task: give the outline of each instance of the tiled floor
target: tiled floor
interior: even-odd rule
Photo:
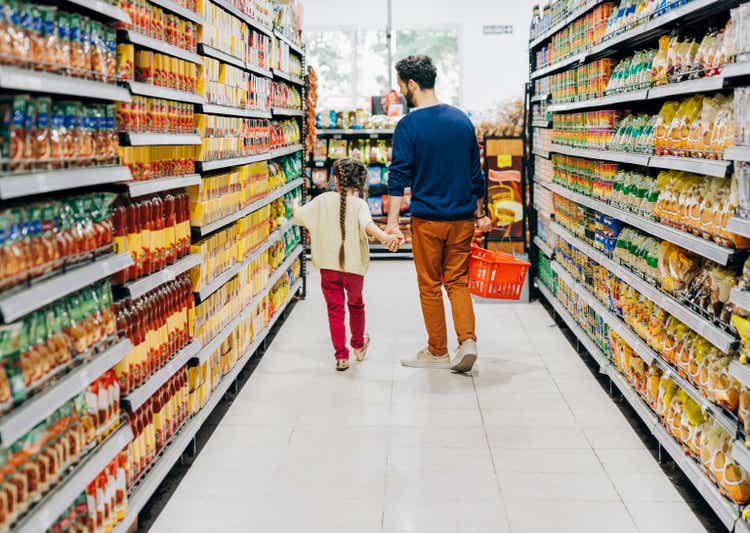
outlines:
[[[368,360],[345,373],[335,373],[317,275],[312,276],[308,300],[298,304],[259,365],[153,525],[154,532],[370,533],[639,532],[697,532],[706,530],[626,419],[540,304],[510,305],[485,304],[477,306],[481,359],[474,377],[400,367],[399,360],[422,346],[424,338],[411,263],[375,263],[367,280],[368,328],[375,338]]]

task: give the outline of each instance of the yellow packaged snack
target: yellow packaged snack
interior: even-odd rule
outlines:
[[[678,101],[667,101],[662,106],[658,114],[657,120],[654,126],[654,131],[653,142],[655,153],[659,155],[663,154],[665,149],[666,149],[669,129],[671,123],[680,105]]]

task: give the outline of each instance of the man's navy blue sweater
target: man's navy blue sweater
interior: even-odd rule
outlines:
[[[448,221],[474,219],[477,199],[484,196],[484,176],[481,168],[479,148],[473,124],[464,112],[446,103],[414,110],[400,121],[395,130],[393,142],[393,154],[389,177],[389,195],[394,196],[403,196],[405,187],[411,187],[411,212],[413,216],[427,220]]]

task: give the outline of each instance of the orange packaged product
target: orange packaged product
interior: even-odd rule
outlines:
[[[155,84],[154,73],[154,53],[147,50],[138,50],[135,55],[135,79],[140,82],[152,84]]]
[[[119,80],[131,81],[135,79],[135,52],[133,44],[117,44],[117,71],[116,75]]]

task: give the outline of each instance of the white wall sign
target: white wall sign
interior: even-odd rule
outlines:
[[[488,35],[509,35],[513,34],[513,25],[483,25],[483,34]]]

